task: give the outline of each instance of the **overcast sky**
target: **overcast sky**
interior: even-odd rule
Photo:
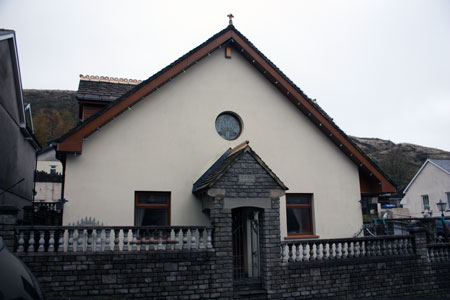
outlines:
[[[340,127],[349,135],[389,139],[396,143],[407,142],[450,151],[450,0],[373,0],[255,1],[95,1],[91,0],[63,1],[41,1],[0,0],[0,28],[15,29],[24,89],[54,89],[77,90],[79,74],[100,75],[140,79],[147,78],[227,26],[227,14],[233,12],[235,26],[311,98],[315,98]]]

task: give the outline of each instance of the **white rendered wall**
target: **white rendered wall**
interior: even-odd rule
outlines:
[[[223,51],[219,49],[155,92],[90,136],[83,144],[82,156],[67,156],[65,198],[69,200],[64,209],[64,223],[74,222],[86,216],[94,217],[107,225],[134,225],[134,191],[171,191],[171,225],[209,225],[209,220],[201,211],[201,202],[191,193],[193,183],[228,149],[246,140],[250,140],[250,145],[289,188],[291,193],[313,193],[315,233],[324,238],[352,236],[362,225],[358,168],[322,133],[256,70],[234,50],[232,59],[225,59]],[[243,119],[243,132],[237,140],[227,141],[221,138],[215,130],[215,119],[223,111],[233,111]],[[282,197],[281,214],[281,225],[282,237],[286,236],[286,214],[285,199]]]
[[[407,191],[402,201],[405,203],[404,207],[408,208],[412,217],[423,217],[423,208],[422,195],[428,195],[430,208],[433,212],[433,216],[442,216],[436,204],[441,198],[443,202],[447,202],[447,211],[449,208],[446,192],[450,192],[450,175],[430,162],[428,162],[416,178]],[[445,215],[450,216],[450,212],[446,212]]]
[[[36,182],[35,185],[36,194],[35,197],[35,201],[40,202],[53,202],[58,201],[61,197],[61,191],[62,183],[58,182]]]
[[[56,173],[62,174],[62,164],[61,162],[56,160],[54,161],[39,161],[38,159],[36,170],[39,171],[43,171],[49,174],[50,174],[51,167],[52,165],[56,166],[55,171],[56,169]]]

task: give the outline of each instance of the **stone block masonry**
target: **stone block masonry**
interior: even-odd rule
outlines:
[[[177,251],[119,252],[49,253],[17,253],[16,255],[24,261],[40,282],[48,297],[64,297],[114,299],[233,299],[232,269],[229,245],[223,250],[198,250],[189,252]],[[418,253],[377,257],[364,257],[335,260],[281,263],[279,252],[267,255],[262,272],[264,287],[267,293],[267,299],[377,299],[401,297],[423,297],[434,296],[443,299],[450,298],[450,259],[433,262],[422,260]]]
[[[104,297],[108,299],[219,299],[222,283],[221,270],[217,268],[215,261],[216,253],[212,250],[184,252],[179,251],[165,252],[159,252],[95,253],[44,253],[31,253],[17,254],[27,265],[40,282],[47,296],[52,297]]]
[[[283,267],[278,282],[280,299],[377,299],[403,297],[424,297],[433,295],[437,297],[448,297],[450,290],[449,278],[450,274],[450,263],[443,264],[422,264],[416,255],[405,255],[388,258],[357,258],[341,261],[307,262],[290,264]]]

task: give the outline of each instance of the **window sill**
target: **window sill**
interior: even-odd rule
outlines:
[[[284,236],[284,240],[290,240],[305,239],[320,238],[320,236],[318,235],[293,235],[285,237]]]

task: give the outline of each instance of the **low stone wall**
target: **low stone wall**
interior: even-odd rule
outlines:
[[[30,269],[39,281],[48,297],[65,297],[113,299],[212,299],[220,297],[222,272],[216,267],[214,250],[184,252],[180,251],[164,252],[151,252],[105,253],[30,253],[16,254]]]
[[[280,268],[278,299],[307,299],[311,298],[350,299],[377,299],[403,297],[437,296],[443,299],[450,297],[450,253],[443,250],[438,252],[448,254],[439,256],[439,260],[431,261],[428,248],[426,231],[422,229],[412,230],[412,251],[406,251],[401,252],[383,251],[369,251],[376,256],[350,257],[343,259],[336,259],[290,262],[283,263]],[[443,249],[449,250],[449,245],[442,245]]]
[[[355,258],[342,261],[311,262],[290,264],[282,267],[282,272],[279,283],[279,299],[307,299],[311,298],[364,299],[372,298],[377,299],[401,297],[415,297],[435,295],[441,297],[447,296],[450,292],[450,262],[435,264],[423,264],[417,255],[379,258]]]
[[[67,297],[113,299],[231,299],[228,286],[229,274],[228,266],[217,265],[215,250],[186,252],[178,251],[166,252],[90,253],[27,253],[15,254],[23,260],[39,280],[48,297]],[[423,262],[418,254],[386,257],[355,258],[342,260],[326,261],[298,262],[280,265],[278,272],[276,267],[269,272],[271,278],[271,289],[267,294],[270,299],[308,299],[312,298],[325,299],[373,299],[404,297],[421,297],[433,295],[441,298],[450,297],[450,261],[432,262]]]
[[[0,230],[7,238],[9,248],[17,250],[21,247],[32,251],[15,253],[30,268],[41,284],[48,297],[69,297],[93,299],[233,299],[233,263],[231,243],[231,212],[212,213],[215,228],[211,247],[186,247],[197,243],[195,239],[178,238],[173,247],[161,246],[162,241],[169,243],[169,238],[159,234],[158,247],[147,245],[138,251],[134,250],[136,230],[132,229],[131,247],[118,246],[120,239],[111,240],[106,248],[100,237],[99,248],[87,229],[87,240],[76,238],[78,246],[69,251],[70,243],[63,247],[56,247],[53,241],[47,244],[39,235],[37,251],[36,247],[21,243],[21,235],[15,236],[14,232],[22,230],[4,218]],[[441,299],[450,299],[450,244],[428,244],[426,231],[422,229],[412,230],[411,235],[400,237],[379,237],[366,239],[320,240],[305,242],[284,242],[280,248],[278,227],[267,225],[275,217],[265,212],[261,217],[261,224],[264,229],[261,233],[262,262],[261,269],[261,285],[257,299],[373,299],[435,296]],[[292,249],[302,249],[300,256]],[[56,252],[49,252],[51,244]]]

